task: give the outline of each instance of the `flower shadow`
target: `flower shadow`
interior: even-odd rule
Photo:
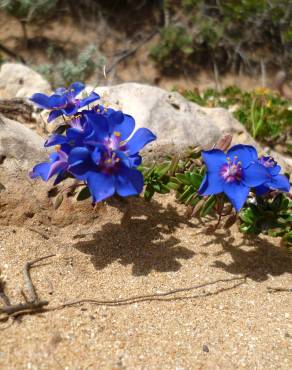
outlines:
[[[73,246],[83,253],[90,255],[93,264],[98,271],[117,261],[123,266],[132,265],[132,272],[134,276],[145,276],[154,271],[164,272],[177,271],[181,268],[181,259],[185,260],[193,257],[195,253],[193,251],[179,245],[180,240],[172,234],[183,224],[189,224],[185,217],[179,215],[175,207],[169,205],[165,208],[156,201],[146,202],[139,198],[132,198],[129,203],[115,202],[114,206],[122,209],[124,216],[120,224],[114,223],[108,223],[103,226],[100,231],[93,234],[93,240],[87,241],[79,241]]]
[[[233,261],[228,264],[219,260],[214,261],[213,266],[224,270],[229,273],[233,274],[246,275],[254,281],[264,281],[268,279],[270,275],[275,276],[279,276],[285,273],[292,273],[291,255],[283,248],[276,245],[264,238],[253,236],[254,237],[243,235],[239,243],[237,242],[230,232],[225,230],[224,233],[216,232],[213,239],[204,245],[220,244],[223,249],[217,256],[228,253],[231,257]]]

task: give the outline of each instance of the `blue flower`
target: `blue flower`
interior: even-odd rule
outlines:
[[[202,195],[209,195],[223,193],[227,196],[237,212],[241,209],[245,202],[251,187],[256,187],[268,181],[269,177],[269,173],[265,167],[257,161],[258,156],[255,148],[247,145],[236,145],[230,148],[226,154],[222,151],[218,149],[214,149],[207,151],[203,151],[202,155],[207,168],[206,174],[199,189],[199,193]]]
[[[287,192],[291,191],[290,190],[290,184],[288,178],[284,175],[280,174],[281,168],[273,158],[269,156],[263,156],[258,159],[260,164],[264,166],[267,170],[269,174],[269,178],[268,181],[261,185],[256,187],[255,188],[256,195],[262,195],[272,190],[279,190]]]
[[[91,193],[94,203],[101,201],[111,196],[116,193],[123,197],[135,195],[141,193],[144,184],[142,174],[136,168],[141,162],[141,158],[138,152],[147,144],[156,139],[155,135],[149,130],[145,128],[140,128],[128,139],[135,127],[135,121],[132,117],[121,112],[112,110],[106,115],[87,112],[87,118],[93,129],[92,133],[83,141],[87,145],[73,148],[69,155],[68,160],[69,165],[68,170],[75,177],[86,182]]]
[[[54,183],[55,185],[61,181],[62,181],[65,175],[68,168],[68,155],[67,148],[62,146],[57,147],[55,152],[50,155],[49,162],[44,162],[37,165],[32,170],[29,174],[30,178],[34,179],[38,177],[41,177],[43,181],[47,181],[56,174],[57,177]]]
[[[50,122],[63,114],[63,115],[68,116],[76,114],[79,108],[81,108],[99,99],[101,97],[93,91],[88,97],[82,99],[78,99],[77,96],[85,87],[84,83],[76,82],[72,84],[68,89],[62,88],[55,90],[54,94],[50,96],[40,93],[36,93],[29,99],[41,108],[45,109],[52,110],[49,115],[48,122]]]
[[[91,134],[93,130],[91,125],[86,118],[84,114],[74,115],[70,120],[66,120],[67,125],[70,126],[66,130],[65,135],[55,134],[51,135],[46,141],[44,145],[45,147],[49,147],[57,145],[64,145],[66,144],[72,147],[77,146],[81,146],[85,145],[84,140]]]

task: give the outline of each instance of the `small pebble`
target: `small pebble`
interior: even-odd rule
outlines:
[[[209,350],[208,346],[204,344],[203,347],[203,352],[204,352],[208,353],[209,351]]]

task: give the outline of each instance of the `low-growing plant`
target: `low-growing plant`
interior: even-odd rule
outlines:
[[[61,122],[56,126],[55,130],[45,143],[45,147],[55,147],[48,161],[36,165],[30,173],[32,180],[39,177],[46,182],[55,176],[54,186],[70,178],[75,179],[74,185],[65,191],[75,194],[78,201],[91,197],[93,205],[117,194],[121,197],[138,196],[145,186],[144,197],[150,201],[155,193],[165,194],[174,191],[178,202],[185,204],[188,208],[189,215],[203,218],[212,216],[217,218],[216,228],[220,226],[224,217],[228,217],[224,224],[226,228],[237,222],[241,222],[240,230],[247,233],[267,233],[273,236],[281,236],[288,245],[291,241],[291,203],[288,195],[283,194],[290,191],[290,184],[287,176],[281,174],[281,167],[269,156],[258,156],[256,149],[252,146],[239,144],[229,148],[232,139],[231,135],[227,135],[217,142],[214,149],[203,151],[198,148],[191,148],[189,152],[179,157],[173,156],[164,162],[147,166],[143,164],[139,151],[146,145],[157,138],[148,128],[140,128],[134,133],[135,121],[132,116],[97,103],[99,95],[93,92],[88,96],[78,97],[85,87],[83,83],[76,82],[67,88],[58,88],[51,97],[37,92],[30,100],[42,108],[50,110],[48,122],[61,118]],[[55,209],[60,206],[64,198],[63,191],[56,192]]]
[[[161,66],[162,64],[164,69],[180,71],[182,65],[185,65],[187,62],[190,54],[194,51],[192,46],[193,42],[192,37],[188,33],[186,29],[180,26],[168,26],[161,30],[161,42],[157,45],[152,48],[150,52],[150,56]]]
[[[231,180],[233,170],[236,178],[240,173],[240,165],[236,167],[237,159],[229,165],[231,170],[226,172],[230,186],[230,191],[225,187],[218,189],[216,183],[216,178],[212,174],[214,162],[210,162],[211,168],[207,166],[207,173],[213,178],[209,184],[211,191],[204,195],[205,189],[204,183],[207,179],[206,168],[201,159],[202,151],[198,148],[193,148],[184,156],[170,158],[163,163],[150,166],[142,166],[141,170],[144,175],[145,187],[144,196],[146,200],[150,200],[155,193],[164,194],[175,190],[177,202],[187,205],[187,214],[191,217],[195,216],[203,220],[207,221],[206,217],[211,217],[217,219],[215,229],[221,225],[227,229],[237,222],[241,232],[254,235],[265,234],[276,237],[282,237],[283,244],[292,249],[292,202],[289,193],[283,193],[281,190],[289,190],[290,186],[287,178],[279,174],[278,183],[271,184],[271,188],[263,189],[257,186],[253,187],[251,192],[247,191],[245,183],[239,191]],[[270,168],[273,172],[278,165],[270,158],[264,157],[269,163],[273,163]],[[244,146],[239,145],[230,149],[238,148],[240,152]],[[216,156],[218,153],[218,149],[209,152]],[[249,146],[245,146],[244,150],[251,150]],[[221,166],[221,173],[224,179],[224,173]],[[238,185],[239,176],[235,180]],[[254,167],[249,170],[256,172]],[[231,207],[235,207],[236,213]],[[272,190],[278,187],[279,190]]]
[[[213,67],[215,65],[223,72],[231,68],[238,70],[242,67],[249,71],[255,66],[259,67],[261,63],[282,66],[291,62],[291,38],[292,4],[290,0],[262,0],[258,1],[250,0],[239,1],[235,0],[214,1],[210,0],[184,0],[180,2],[169,0],[165,2],[168,12],[174,15],[173,23],[168,24],[166,28],[161,31],[160,40],[151,53],[159,68],[167,71],[172,64],[176,67],[178,55],[183,55],[180,71],[184,71],[184,65],[197,64]],[[187,35],[187,45],[184,43],[185,37],[181,38],[181,35]],[[171,29],[171,39],[176,42],[169,42]],[[186,46],[188,53],[183,52]]]
[[[90,44],[78,55],[76,61],[68,59],[62,60],[56,63],[52,62],[52,63],[41,65],[34,68],[40,73],[54,86],[62,84],[63,85],[69,85],[77,80],[85,80],[92,76],[96,71],[100,74],[102,72],[102,68],[106,63],[106,59],[99,51],[94,45]],[[49,59],[54,59],[54,53],[51,48],[49,51],[51,58]]]

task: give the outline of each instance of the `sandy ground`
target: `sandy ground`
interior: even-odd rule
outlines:
[[[0,369],[231,369],[292,369],[292,301],[290,292],[269,292],[267,286],[291,288],[292,260],[279,245],[279,240],[267,238],[248,240],[236,232],[236,228],[207,235],[204,227],[184,219],[182,206],[175,206],[171,196],[165,196],[147,204],[140,200],[133,200],[131,220],[121,226],[122,211],[112,206],[106,206],[99,210],[100,216],[90,225],[71,225],[63,228],[36,226],[34,230],[41,231],[42,235],[25,227],[13,226],[0,226],[0,268],[7,283],[7,292],[14,304],[22,300],[20,291],[23,285],[22,269],[25,261],[53,253],[57,255],[31,271],[40,298],[50,300],[50,308],[78,298],[115,299],[165,292],[177,288],[206,285],[174,294],[142,299],[139,303],[133,298],[127,305],[109,306],[88,303],[50,312],[24,317],[13,322],[1,323],[0,336]]]

